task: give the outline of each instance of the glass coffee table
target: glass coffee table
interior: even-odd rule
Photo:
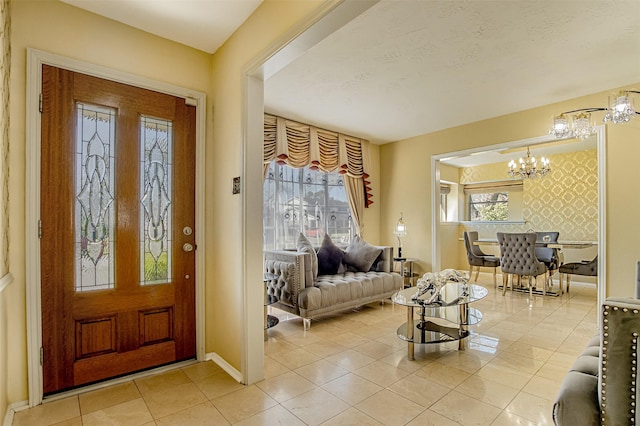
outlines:
[[[483,298],[488,295],[488,290],[480,285],[454,282],[450,282],[441,287],[439,301],[431,304],[427,302],[434,297],[428,293],[415,298],[419,290],[416,286],[399,291],[392,296],[393,303],[407,307],[407,322],[398,327],[397,334],[400,339],[407,341],[408,347],[408,360],[414,360],[414,344],[434,344],[458,340],[458,350],[466,350],[466,339],[470,334],[468,326],[479,323],[482,318],[482,314],[478,309],[472,308],[468,305]],[[414,318],[414,308],[418,308],[419,318]]]

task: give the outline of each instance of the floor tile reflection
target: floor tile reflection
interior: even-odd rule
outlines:
[[[215,364],[209,361],[48,403],[15,414],[12,425],[80,425],[101,424],[124,425],[347,425],[552,425],[551,407],[563,376],[596,330],[596,287],[572,283],[571,294],[558,297],[535,296],[530,302],[528,293],[495,291],[490,274],[481,274],[479,282],[488,288],[489,296],[473,305],[484,313],[482,322],[472,328],[467,351],[458,352],[456,342],[438,345],[415,345],[415,361],[408,361],[406,343],[396,337],[396,328],[405,321],[406,307],[375,303],[338,315],[332,315],[313,322],[310,331],[305,331],[299,318],[275,309],[270,312],[280,318],[280,324],[269,330],[265,348],[265,380],[250,386],[241,385]]]

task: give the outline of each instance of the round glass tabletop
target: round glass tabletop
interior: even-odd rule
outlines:
[[[449,282],[440,289],[440,296],[438,304],[429,305],[425,305],[426,301],[434,296],[429,292],[418,296],[419,301],[414,299],[420,290],[418,287],[410,287],[395,293],[392,297],[392,301],[397,304],[410,307],[427,307],[431,308],[461,305],[475,302],[487,296],[488,291],[485,287],[475,284],[468,284],[453,282]]]

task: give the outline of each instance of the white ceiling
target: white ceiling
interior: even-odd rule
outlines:
[[[389,142],[585,95],[640,81],[640,1],[560,1],[556,0],[514,1],[382,0],[265,82],[265,105],[269,112],[369,139],[379,143]]]
[[[518,158],[525,157],[529,147],[532,157],[547,157],[557,154],[593,149],[597,149],[597,139],[595,134],[584,140],[570,139],[540,143],[533,145],[510,148],[479,150],[469,155],[464,155],[442,159],[439,162],[458,167],[470,167],[487,164],[504,163],[506,167],[509,161],[513,160],[517,161]]]
[[[467,0],[382,0],[265,81],[265,108],[268,112],[368,139],[375,143],[385,143],[635,83],[640,82],[640,0],[592,0],[570,1],[548,0]],[[255,9],[262,0],[63,0],[69,3],[158,35],[209,52],[214,52]]]
[[[184,44],[209,53],[214,53],[253,12],[264,0],[60,0],[64,2],[159,36]]]

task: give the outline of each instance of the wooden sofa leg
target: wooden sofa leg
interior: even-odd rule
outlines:
[[[304,331],[309,331],[310,329],[311,323],[311,319],[305,318],[303,318],[303,325]]]

